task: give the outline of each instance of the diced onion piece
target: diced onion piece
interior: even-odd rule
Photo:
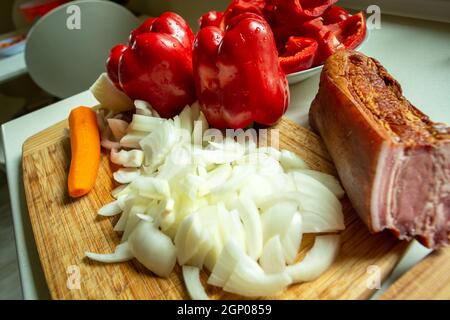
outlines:
[[[294,262],[297,255],[300,249],[302,238],[302,217],[297,211],[292,217],[292,219],[288,227],[286,233],[282,237],[281,241],[285,258],[287,263],[290,264]]]
[[[188,292],[192,300],[209,300],[204,288],[201,283],[200,278],[200,269],[196,267],[188,266],[184,265],[182,268],[183,277]]]
[[[136,259],[152,272],[161,277],[168,277],[175,265],[176,261],[176,249],[170,238],[155,227],[153,223],[141,220],[130,236],[128,241],[131,251]]]
[[[129,185],[120,185],[111,191],[112,196],[116,199],[123,195],[126,195],[131,192],[131,187],[130,189]]]
[[[120,147],[136,149],[140,149],[140,141],[148,135],[148,133],[146,132],[135,131],[131,131],[125,135],[120,141]]]
[[[286,171],[290,170],[301,169],[308,169],[307,165],[302,158],[301,158],[296,154],[290,151],[286,150],[282,150],[281,153],[280,158],[279,160],[282,166]]]
[[[285,290],[288,285],[292,283],[291,277],[285,272],[266,274],[256,262],[248,259],[239,261],[223,289],[226,291],[248,297],[271,296],[279,294],[281,291]]]
[[[108,124],[111,131],[113,135],[116,140],[119,140],[126,134],[127,130],[128,124],[126,121],[118,119],[112,118],[108,119],[107,120]]]
[[[263,270],[267,273],[276,273],[283,272],[286,267],[286,263],[279,235],[276,235],[267,241],[263,249],[261,257],[259,261]]]
[[[273,195],[268,197],[260,203],[260,208],[263,210],[272,206],[279,202],[289,201],[296,201],[303,219],[303,233],[309,233],[332,232],[342,230],[345,228],[341,204],[328,189],[321,185],[322,190],[315,190],[316,194],[313,194],[313,191],[309,190],[305,193],[297,191],[295,192],[286,192]],[[330,193],[335,198],[336,202],[330,202],[327,200]],[[326,189],[326,193],[322,191]]]
[[[126,241],[135,228],[142,219],[140,219],[138,215],[143,215],[145,212],[147,203],[141,199],[139,199],[141,200],[134,203],[132,203],[128,211],[125,227],[123,229],[123,233],[121,241]]]
[[[212,271],[208,280],[208,284],[220,287],[226,286],[225,285],[236,266],[238,262],[246,258],[245,252],[236,244],[234,240],[229,240],[225,245],[223,249],[218,258],[217,262],[212,270]]]
[[[141,140],[139,144],[144,152],[145,156],[145,162],[144,169],[149,173],[150,173],[156,170],[158,166],[160,166],[171,149],[179,139],[179,135],[178,131],[174,126],[168,122],[164,122],[159,125],[158,129],[152,132],[147,136]]]
[[[266,242],[273,237],[277,235],[284,236],[287,232],[292,220],[293,216],[296,212],[298,207],[296,203],[292,201],[280,201],[268,209],[263,211],[261,217],[262,229],[263,227],[264,242]]]
[[[194,145],[202,145],[203,141],[203,135],[205,131],[209,129],[209,125],[204,114],[200,111],[199,117],[198,118],[194,123],[192,135],[192,141]]]
[[[212,191],[214,193],[219,193],[221,194],[237,190],[247,181],[249,177],[256,173],[256,169],[254,166],[246,165],[238,165],[233,167],[232,172],[228,180],[224,183],[213,188]]]
[[[174,241],[176,248],[176,253],[179,265],[183,265],[196,254],[200,247],[200,246],[207,236],[202,230],[201,223],[198,214],[194,213],[185,218],[181,223],[179,227],[176,235]]]
[[[133,181],[138,178],[141,174],[140,169],[134,168],[120,168],[115,172],[113,173],[113,177],[116,182],[123,184],[129,183]]]
[[[170,198],[170,187],[167,180],[160,179],[158,178],[145,176],[141,176],[131,183],[130,186],[132,189],[137,191],[140,196],[152,199],[162,200]]]
[[[317,278],[331,266],[339,250],[339,243],[340,235],[325,235],[323,236],[317,236],[313,246],[302,261],[299,262],[286,268],[287,273],[291,276],[294,282],[300,282],[311,281]]]
[[[108,203],[98,210],[98,214],[104,216],[113,216],[121,213],[122,212],[122,208],[120,207],[119,202],[120,201],[116,200],[115,201]]]
[[[158,130],[165,121],[164,119],[146,116],[144,115],[134,114],[132,118],[132,120],[129,126],[129,131],[137,131],[142,132],[147,134],[156,130]]]
[[[232,172],[232,169],[230,164],[223,164],[208,173],[205,183],[205,185],[201,186],[201,189],[199,190],[200,196],[204,196],[209,193],[213,190],[218,188],[226,182],[230,176]]]
[[[315,179],[321,183],[326,187],[339,199],[340,199],[344,196],[345,192],[341,186],[338,180],[333,176],[319,171],[311,170],[302,170],[298,171],[300,172],[309,176],[310,176]]]
[[[133,255],[129,247],[129,246],[128,242],[123,242],[117,246],[113,254],[101,254],[89,252],[84,253],[89,259],[100,262],[107,263],[115,263],[127,261],[132,259]]]
[[[158,118],[160,118],[160,117],[157,111],[153,109],[151,105],[145,101],[141,100],[135,100],[134,103],[136,110],[136,114],[141,115]]]
[[[180,127],[188,131],[189,135],[189,143],[190,143],[193,130],[193,123],[194,121],[191,108],[188,106],[186,106],[181,112],[179,115],[180,121]]]
[[[262,252],[263,242],[263,234],[261,222],[259,212],[256,206],[250,199],[246,198],[240,197],[237,203],[237,208],[236,208],[239,212],[244,227],[246,239],[247,249],[249,256],[256,260],[259,258]]]
[[[90,87],[90,91],[101,105],[103,107],[116,112],[120,112],[133,109],[133,101],[124,93],[116,88],[106,73],[102,73],[95,83]]]
[[[143,151],[139,150],[129,150],[131,151],[122,150],[118,152],[116,149],[112,149],[111,152],[110,156],[111,162],[125,167],[134,168],[138,168],[142,165],[144,157]]]

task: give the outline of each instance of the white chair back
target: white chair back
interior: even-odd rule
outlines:
[[[37,21],[28,34],[25,52],[25,58],[28,71],[31,77],[42,89],[59,98],[65,98],[87,89],[105,69],[105,64],[110,48],[116,44],[126,42],[130,31],[138,25],[139,21],[132,13],[125,8],[113,2],[97,0],[83,0],[70,2],[55,9]]]

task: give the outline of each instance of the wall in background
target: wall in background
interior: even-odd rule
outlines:
[[[375,0],[340,0],[338,4],[346,7],[364,9],[371,5],[378,5],[381,9],[381,14],[390,14],[408,17],[445,22],[450,23],[450,0]]]
[[[167,11],[172,11],[181,14],[187,21],[195,31],[198,29],[197,21],[200,16],[205,13],[212,10],[223,11],[227,6],[231,0],[129,0],[128,7],[133,11],[148,15],[155,16]]]
[[[0,34],[6,33],[14,30],[14,26],[12,18],[12,12],[13,4],[14,0],[1,0],[0,3]]]

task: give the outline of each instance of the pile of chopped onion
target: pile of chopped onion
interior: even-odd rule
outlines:
[[[122,240],[113,254],[85,253],[91,259],[107,263],[123,262],[135,258],[159,277],[168,277],[177,261],[182,267],[187,289],[193,299],[208,299],[199,277],[202,268],[209,270],[208,284],[220,287],[226,291],[248,297],[271,296],[280,293],[293,283],[314,280],[330,266],[338,251],[339,235],[316,235],[314,246],[300,262],[296,260],[304,233],[328,233],[343,230],[345,226],[340,201],[344,193],[338,181],[332,176],[312,170],[295,154],[286,150],[280,151],[270,147],[258,148],[254,141],[237,141],[229,138],[222,141],[195,141],[209,127],[197,103],[187,107],[173,119],[161,119],[145,101],[135,101],[136,111],[130,123],[124,122],[119,114],[110,113],[99,116],[99,120],[103,133],[102,145],[111,149],[111,161],[123,167],[112,176],[121,186],[111,192],[116,200],[102,207],[98,213],[103,216],[122,215],[113,229],[123,233]]]

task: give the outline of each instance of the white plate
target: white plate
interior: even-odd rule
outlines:
[[[321,65],[309,69],[289,74],[287,76],[288,83],[291,85],[298,83],[317,74],[321,72],[323,65]],[[361,49],[364,44],[367,43],[368,39],[369,39],[370,29],[366,29],[366,35],[363,41],[359,46],[354,49],[357,50]]]

